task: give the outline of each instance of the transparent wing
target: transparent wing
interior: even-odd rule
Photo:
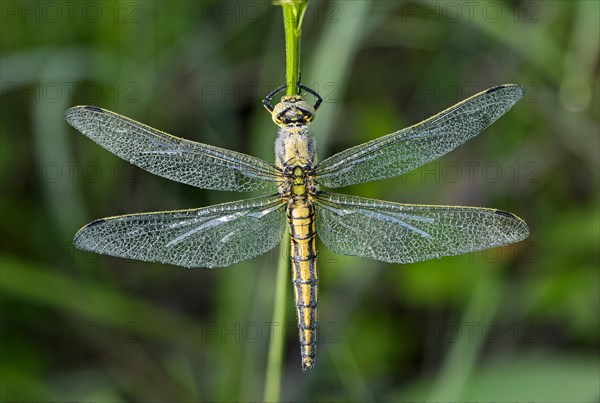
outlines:
[[[176,181],[206,189],[237,191],[275,191],[278,178],[278,171],[263,160],[244,154],[175,137],[115,113],[92,106],[77,106],[66,111],[65,118],[68,123],[94,141],[114,154],[154,174]]]
[[[323,193],[318,196],[316,207],[316,221],[317,233],[325,245],[336,253],[366,257],[393,263],[409,263],[485,249],[504,245],[525,239],[530,234],[526,223],[513,214],[499,210],[471,207],[416,205],[408,205],[344,195]]]
[[[343,151],[321,162],[316,169],[317,180],[322,185],[334,188],[396,176],[410,171],[447,153],[476,135],[495,121],[512,107],[523,96],[523,89],[517,85],[504,85],[489,89],[473,96],[458,104],[416,125]]]
[[[189,267],[222,267],[263,254],[276,246],[282,237],[285,226],[285,205],[278,196],[270,196],[223,204],[197,209],[137,214],[112,217],[96,220],[85,226],[75,235],[74,242],[75,246],[84,250],[108,255],[148,261],[154,261]]]

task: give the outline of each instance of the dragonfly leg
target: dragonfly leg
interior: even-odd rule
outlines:
[[[319,107],[322,102],[323,99],[322,98],[320,95],[310,88],[306,86],[299,83],[298,82],[298,87],[306,91],[315,97],[317,100],[314,106],[313,107],[315,110],[316,111]]]
[[[287,85],[282,85],[270,93],[264,98],[262,102],[264,107],[271,113],[273,112],[274,107],[272,104],[273,99],[275,96],[277,94],[283,90],[287,88]]]
[[[287,85],[282,85],[270,93],[264,98],[262,102],[264,107],[272,114],[274,107],[272,103],[275,96],[280,92],[287,88]],[[321,96],[317,92],[306,86],[299,83],[298,81],[298,88],[304,90],[312,95],[317,99],[313,107],[316,111],[321,104],[323,100]]]

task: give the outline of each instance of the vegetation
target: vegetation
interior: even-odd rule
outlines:
[[[371,1],[310,2],[303,20],[301,82],[317,90],[325,99],[311,127],[317,137],[319,158],[413,124],[493,84],[521,83],[527,91],[523,100],[480,136],[437,161],[403,177],[349,187],[344,192],[399,202],[490,206],[514,212],[527,221],[533,233],[526,242],[501,249],[410,265],[394,265],[334,254],[320,244],[320,333],[318,365],[313,373],[301,373],[291,293],[284,298],[285,324],[272,325],[279,251],[220,270],[190,270],[88,254],[75,250],[70,242],[78,228],[93,218],[126,213],[198,207],[236,199],[241,195],[191,188],[148,174],[105,151],[68,126],[61,117],[68,107],[82,103],[101,106],[176,135],[272,160],[276,129],[260,103],[263,96],[286,81],[282,8],[262,2],[4,2],[0,10],[1,141],[0,302],[0,401],[138,401],[263,400],[269,348],[279,335],[285,335],[280,400],[475,401],[599,401],[599,391],[599,171],[599,3],[594,1],[532,2],[497,1],[488,3]]]

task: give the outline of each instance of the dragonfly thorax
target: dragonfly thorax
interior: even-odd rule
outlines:
[[[301,127],[307,125],[313,120],[316,110],[299,95],[294,95],[292,96],[284,96],[278,104],[273,108],[272,115],[273,121],[279,126],[283,128]]]
[[[291,201],[296,201],[301,200],[305,202],[311,198],[316,196],[317,190],[313,169],[311,165],[288,165],[284,167],[282,174],[284,178],[283,184],[280,190],[282,196],[289,199]]]

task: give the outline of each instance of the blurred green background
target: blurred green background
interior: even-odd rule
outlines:
[[[600,7],[598,1],[575,1],[373,2],[367,1],[311,2],[305,17],[302,46],[302,82],[320,93],[325,100],[313,125],[320,158],[420,121],[483,89],[502,83],[521,83],[527,92],[522,101],[483,134],[443,158],[402,177],[346,188],[342,192],[407,203],[478,205],[513,211],[529,223],[532,235],[525,241],[508,247],[410,265],[394,265],[334,254],[320,245],[320,337],[316,371],[302,374],[291,292],[287,292],[287,324],[271,324],[278,249],[260,258],[218,270],[191,270],[87,254],[74,249],[70,242],[77,229],[94,218],[125,213],[199,207],[252,195],[200,190],[153,176],[110,154],[67,125],[62,116],[68,107],[82,103],[101,106],[182,137],[240,151],[272,161],[276,129],[259,101],[285,79],[282,10],[266,1],[1,2],[0,50],[1,98],[1,245],[0,400],[122,401],[262,400],[267,351],[273,332],[287,334],[281,392],[283,400],[378,401],[599,401],[599,45]]]

